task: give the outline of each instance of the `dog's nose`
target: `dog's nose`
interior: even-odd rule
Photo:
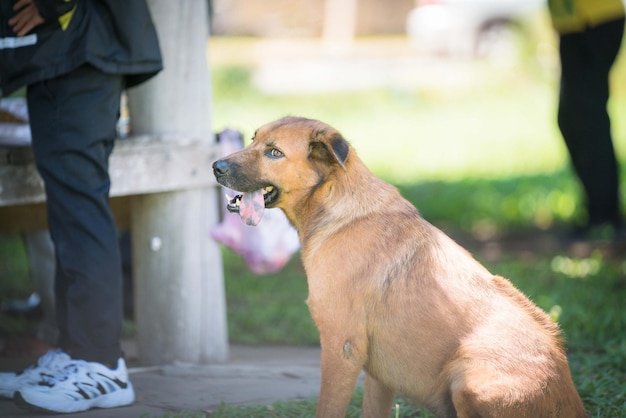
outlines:
[[[213,170],[215,175],[223,175],[227,173],[229,168],[229,164],[224,160],[218,160],[213,163]]]

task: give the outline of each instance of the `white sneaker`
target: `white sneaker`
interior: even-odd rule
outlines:
[[[111,369],[99,363],[74,360],[66,364],[64,368],[51,377],[45,378],[37,384],[25,386],[15,393],[14,398],[15,402],[21,405],[50,412],[67,413],[84,411],[93,408],[110,408],[132,404],[135,399],[134,389],[128,377],[128,373],[124,359],[119,358],[116,369]]]
[[[60,350],[50,350],[38,359],[37,365],[31,366],[20,373],[0,373],[0,397],[13,398],[15,392],[19,390],[24,386],[36,383],[46,377],[50,377],[65,366],[71,359],[69,355]]]

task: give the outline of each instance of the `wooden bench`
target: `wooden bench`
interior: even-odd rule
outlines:
[[[109,170],[112,184],[110,194],[112,208],[119,228],[126,229],[130,227],[130,199],[136,195],[176,191],[185,189],[216,186],[211,165],[218,158],[216,145],[207,141],[195,141],[170,135],[162,137],[143,136],[118,139],[110,159]],[[36,169],[31,147],[0,146],[0,232],[17,232],[47,228],[45,209],[45,193],[43,183]]]
[[[168,135],[164,136],[139,136],[117,140],[109,162],[111,181],[110,202],[118,227],[132,230],[133,242],[133,269],[135,285],[135,308],[141,359],[146,364],[177,360],[193,362],[222,361],[227,359],[225,304],[222,283],[222,266],[218,246],[209,239],[209,227],[217,221],[219,211],[217,189],[212,170],[212,162],[218,158],[218,148],[214,141],[190,139]],[[44,184],[37,172],[31,147],[0,147],[0,233],[47,229]]]

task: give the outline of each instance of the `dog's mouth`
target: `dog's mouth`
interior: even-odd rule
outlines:
[[[264,209],[272,207],[278,199],[279,193],[278,188],[270,185],[258,190],[251,192],[239,194],[232,197],[226,195],[227,201],[227,210],[232,213],[238,213],[245,224],[256,226],[261,220]]]

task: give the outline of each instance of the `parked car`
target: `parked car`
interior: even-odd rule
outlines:
[[[547,7],[547,0],[418,0],[415,7],[409,14],[407,20],[407,33],[412,43],[419,51],[465,57],[496,57],[496,59],[508,59],[519,53],[519,44],[523,35],[521,22]]]

